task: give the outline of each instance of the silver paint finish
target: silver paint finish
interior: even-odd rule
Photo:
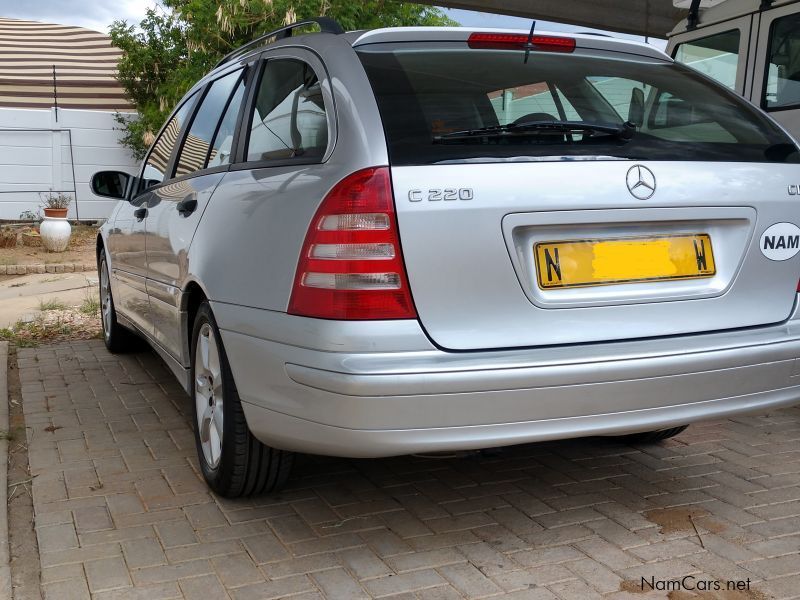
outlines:
[[[464,353],[438,351],[376,354],[325,353],[283,345],[229,332],[222,333],[251,430],[262,441],[282,448],[349,456],[385,456],[402,452],[484,447],[577,436],[622,433],[654,429],[745,412],[755,412],[795,403],[800,399],[800,384],[795,366],[800,353],[800,321],[790,321],[785,325],[688,337],[551,348]]]
[[[193,237],[214,190],[223,178],[224,173],[215,173],[181,180],[154,190],[150,195],[145,241],[148,271],[148,292],[151,299],[150,306],[153,324],[153,335],[176,358],[183,358],[184,348],[184,337],[182,333],[181,290],[189,276],[189,250]],[[180,201],[196,200],[198,206],[191,214],[179,214],[177,207]]]
[[[625,183],[630,161],[549,162],[392,167],[395,198],[406,198],[410,189],[425,189],[443,181],[457,181],[476,190],[472,202],[397,202],[398,221],[411,290],[421,323],[434,342],[447,349],[466,350],[534,346],[676,335],[769,324],[786,320],[792,309],[800,266],[800,256],[779,264],[766,259],[757,247],[760,236],[771,224],[793,219],[800,221],[795,199],[786,194],[786,186],[798,177],[799,166],[774,164],[653,162],[647,164],[659,180],[658,194],[645,202],[631,196]],[[654,282],[557,290],[539,290],[533,276],[533,242],[558,241],[676,233],[711,233],[718,271],[716,278],[669,282]]]

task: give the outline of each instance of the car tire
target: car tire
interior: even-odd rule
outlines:
[[[687,429],[689,425],[647,432],[644,432],[622,436],[622,439],[630,443],[644,444],[655,443],[671,438],[681,433]]]
[[[217,325],[209,304],[203,301],[194,320],[191,342],[191,372],[190,391],[194,409],[194,431],[199,462],[204,478],[213,491],[222,496],[230,498],[273,492],[283,486],[289,476],[293,461],[293,453],[268,447],[256,439],[249,430]]]
[[[121,353],[139,349],[142,341],[132,332],[118,323],[111,287],[107,259],[104,251],[100,257],[98,264],[100,312],[103,337],[106,348],[113,353]]]

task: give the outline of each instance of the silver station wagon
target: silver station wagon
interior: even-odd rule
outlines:
[[[323,17],[316,33],[298,33],[309,21],[280,30],[235,52],[192,88],[163,128],[137,176],[109,171],[94,175],[93,189],[120,201],[97,240],[105,340],[112,353],[131,348],[131,331],[146,339],[168,364],[194,401],[197,446],[202,471],[212,490],[236,497],[277,489],[289,475],[293,451],[360,458],[484,448],[582,436],[621,435],[648,442],[671,437],[694,421],[774,409],[800,400],[800,313],[797,306],[800,265],[800,156],[796,143],[776,123],[732,92],[647,45],[599,36],[439,28],[402,28],[348,32]]]

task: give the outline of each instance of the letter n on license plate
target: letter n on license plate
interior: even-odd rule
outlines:
[[[678,234],[669,236],[561,241],[535,243],[534,248],[538,285],[542,289],[567,288],[654,281],[705,278],[713,277],[716,273],[711,237],[707,234]]]

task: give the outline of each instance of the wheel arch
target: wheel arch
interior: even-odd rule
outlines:
[[[183,317],[184,330],[183,339],[183,352],[185,359],[184,366],[189,366],[191,358],[191,338],[195,320],[199,309],[203,302],[210,299],[204,288],[195,280],[189,280],[185,285],[182,292],[180,310]]]

